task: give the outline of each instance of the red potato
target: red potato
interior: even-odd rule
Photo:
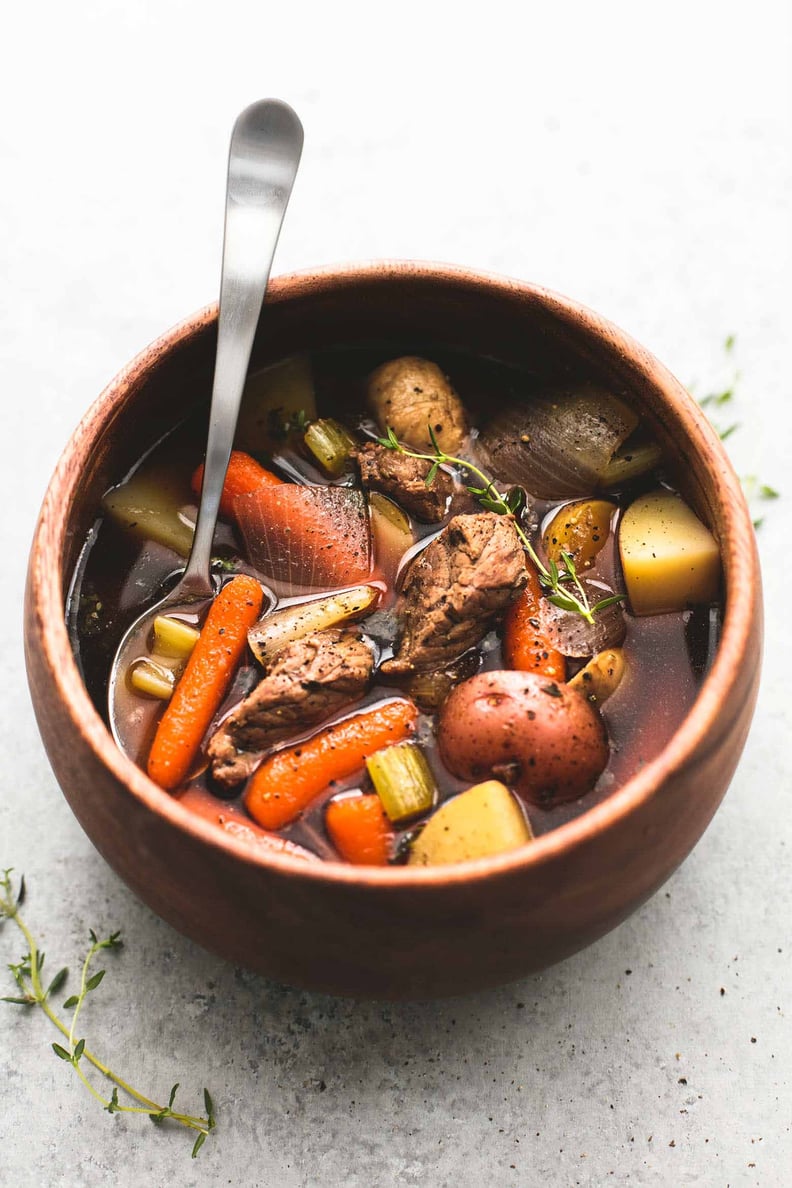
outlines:
[[[555,803],[577,799],[591,789],[608,761],[609,749],[604,724],[599,714],[578,691],[542,676],[520,671],[487,671],[468,679],[451,692],[441,711],[438,730],[439,750],[448,768],[458,777],[477,781],[495,778],[503,781],[529,802],[546,807]]]

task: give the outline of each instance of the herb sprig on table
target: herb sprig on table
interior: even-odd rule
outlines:
[[[741,422],[729,420],[728,424],[723,424],[718,415],[724,409],[730,410],[736,398],[741,377],[741,372],[733,363],[736,335],[730,333],[723,342],[723,350],[731,372],[728,382],[723,386],[715,388],[696,400],[700,407],[706,410],[707,416],[721,440],[725,443],[741,426]],[[771,485],[760,482],[756,475],[745,475],[740,478],[749,505],[757,500],[765,502],[777,499],[780,493]],[[764,515],[753,518],[754,528],[758,530],[764,521]],[[695,385],[689,385],[692,393]]]
[[[524,505],[524,492],[516,486],[505,495],[498,490],[494,481],[470,461],[447,454],[442,450],[432,426],[428,424],[428,432],[433,449],[432,454],[411,450],[401,443],[391,427],[386,427],[386,436],[377,438],[378,443],[386,448],[412,458],[429,461],[431,465],[425,480],[427,487],[432,485],[441,464],[458,467],[477,479],[481,485],[466,485],[466,489],[484,509],[511,519],[523,546],[537,570],[540,583],[550,603],[562,609],[579,615],[592,625],[596,613],[623,599],[623,595],[610,596],[591,605],[585,588],[579,579],[574,561],[566,551],[561,552],[562,567],[551,559],[548,566],[541,561],[520,522],[520,513]]]
[[[21,878],[15,889],[10,868],[0,875],[0,924],[12,921],[21,932],[28,950],[16,964],[9,962],[8,966],[19,993],[1,997],[0,1001],[27,1008],[38,1007],[58,1030],[66,1043],[52,1043],[53,1053],[62,1061],[70,1065],[93,1098],[110,1114],[142,1114],[158,1125],[168,1119],[198,1134],[191,1151],[194,1159],[215,1124],[214,1106],[208,1090],[204,1089],[205,1117],[179,1113],[173,1107],[179,1084],[173,1084],[167,1105],[162,1105],[136,1090],[89,1050],[84,1038],[78,1038],[77,1024],[88,996],[99,987],[106,973],[104,968],[92,973],[91,966],[96,956],[104,951],[117,950],[122,943],[119,931],[101,940],[92,929],[89,934],[90,946],[81,966],[79,989],[63,1002],[62,1011],[71,1011],[71,1018],[66,1021],[53,1009],[52,1000],[65,984],[69,972],[67,968],[60,969],[46,986],[42,978],[45,956],[18,911],[25,901],[25,879]],[[102,1094],[87,1073],[89,1064],[114,1085],[109,1098]]]

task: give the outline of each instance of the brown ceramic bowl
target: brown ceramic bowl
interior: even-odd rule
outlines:
[[[26,603],[27,666],[40,731],[57,777],[79,821],[103,856],[140,897],[173,926],[223,957],[288,983],[344,994],[398,998],[453,994],[505,982],[564,958],[613,928],[665,881],[700,838],[727,788],[747,735],[757,693],[762,627],[760,578],[753,531],[739,483],[714,432],[681,386],[647,351],[613,325],[566,298],[526,283],[433,265],[387,263],[282,277],[271,284],[252,361],[258,366],[292,351],[343,343],[432,341],[513,362],[528,360],[578,370],[627,390],[689,479],[688,494],[721,542],[726,588],[725,617],[720,651],[691,711],[664,750],[609,799],[520,852],[446,868],[358,868],[261,853],[196,817],[154,784],[118,751],[81,682],[64,626],[64,604],[73,568],[103,492],[209,388],[215,341],[215,309],[204,310],[166,334],[127,366],[96,401],[70,440],[47,491],[32,547]]]

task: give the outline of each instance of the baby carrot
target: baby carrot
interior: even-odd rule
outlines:
[[[257,581],[246,575],[239,575],[226,584],[215,598],[183,673],[159,723],[149,757],[147,770],[150,777],[164,789],[172,791],[185,781],[212,718],[218,710],[247,644],[247,630],[258,620],[263,600],[263,592]]]
[[[527,563],[528,583],[506,613],[503,626],[503,653],[504,663],[508,668],[531,672],[559,680],[565,681],[565,663],[563,655],[551,646],[545,634],[541,618],[541,590],[537,572],[531,564]]]
[[[377,794],[343,798],[329,802],[326,813],[326,826],[331,840],[342,858],[349,863],[357,865],[386,865],[390,856],[394,833]]]
[[[265,829],[279,829],[297,817],[315,797],[331,784],[349,777],[363,767],[368,756],[391,744],[405,740],[415,729],[417,709],[408,699],[395,699],[333,724],[308,740],[277,752],[263,761],[252,778],[245,795],[245,806],[255,821]]]
[[[232,451],[223,489],[220,505],[220,512],[227,518],[234,519],[234,501],[239,495],[250,494],[262,485],[282,485],[283,480],[264,468],[250,455],[241,451]],[[192,475],[191,486],[196,498],[200,497],[204,468],[202,463]]]

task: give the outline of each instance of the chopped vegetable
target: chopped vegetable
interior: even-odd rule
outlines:
[[[271,455],[282,447],[293,427],[306,424],[316,417],[316,405],[310,358],[301,355],[292,357],[250,375],[246,384],[237,425],[235,444],[238,449],[257,455]]]
[[[257,659],[263,665],[268,664],[276,654],[291,642],[342,623],[355,621],[373,610],[381,592],[375,586],[363,585],[333,594],[327,597],[282,608],[260,620],[248,633],[249,644]]]
[[[367,757],[386,746],[406,739],[414,732],[418,709],[407,699],[394,699],[335,723],[306,741],[286,748],[265,759],[252,778],[245,795],[245,806],[255,821],[265,829],[279,829],[293,820],[328,786],[351,776],[364,767]]]
[[[638,416],[619,399],[597,385],[582,382],[573,387],[547,393],[509,405],[486,426],[480,440],[500,481],[521,484],[535,497],[551,499],[581,496],[604,484],[608,469],[618,451],[638,425]]]
[[[311,422],[304,434],[305,444],[326,472],[334,477],[340,476],[349,466],[351,456],[357,445],[356,440],[344,425],[331,418],[321,418]]]
[[[167,790],[173,791],[185,781],[200,747],[203,737],[222,701],[247,644],[247,632],[260,614],[264,595],[259,583],[247,575],[239,575],[227,583],[215,598],[183,674],[160,721],[149,756],[147,770],[151,779]]]
[[[550,642],[543,620],[541,590],[538,575],[533,565],[526,563],[528,581],[523,590],[506,612],[503,625],[503,655],[505,665],[512,669],[537,673],[558,680],[564,681],[566,672],[564,656]]]
[[[560,567],[565,564],[561,554],[565,553],[572,559],[578,571],[590,569],[609,537],[611,517],[616,509],[612,502],[601,500],[583,500],[563,506],[553,517],[543,534],[543,543],[547,556]]]
[[[286,484],[282,480],[263,467],[251,455],[238,451],[233,451],[230,458],[220,503],[220,513],[228,519],[233,519],[235,514],[235,501],[238,496],[246,495],[256,491],[262,486],[282,486]],[[200,497],[204,468],[202,463],[192,475],[191,485],[196,498]]]
[[[566,656],[578,658],[591,656],[606,648],[620,645],[625,637],[626,627],[622,606],[623,596],[616,595],[611,587],[601,581],[590,578],[581,578],[580,585],[589,604],[598,608],[590,623],[577,613],[557,604],[552,596],[548,598],[544,606],[543,626],[546,636],[553,647]]]
[[[636,434],[630,437],[616,453],[602,472],[600,478],[600,485],[607,488],[620,486],[654,469],[661,462],[662,452],[660,446],[655,442],[645,437],[640,428]]]
[[[407,864],[414,866],[442,865],[495,855],[512,851],[531,841],[533,836],[530,826],[509,790],[498,780],[488,780],[469,789],[442,805],[429,820],[413,843]]]
[[[192,545],[194,526],[194,508],[189,505],[190,493],[167,467],[144,463],[127,481],[107,492],[102,501],[102,508],[112,520],[144,541],[155,541],[183,557],[188,556]]]
[[[344,860],[355,865],[386,865],[390,857],[394,840],[394,833],[377,794],[346,797],[330,801],[326,811],[326,826],[331,841]]]
[[[273,486],[261,486],[252,493],[238,496],[234,503],[234,514],[243,536],[248,556],[255,567],[270,579],[281,584],[285,593],[320,587],[341,586],[366,579],[371,571],[371,541],[369,520],[364,497],[360,491],[342,487],[301,487],[290,483]]]
[[[390,820],[397,823],[427,811],[436,803],[438,792],[436,780],[422,750],[415,744],[408,742],[391,746],[374,754],[367,758],[366,765],[374,787]]]
[[[129,669],[129,683],[135,691],[146,696],[157,698],[166,701],[170,700],[175,684],[175,676],[171,670],[149,658],[144,658],[136,661]]]
[[[626,667],[624,653],[621,648],[612,648],[599,652],[568,682],[570,687],[579,690],[591,703],[599,705],[614,693],[624,677]]]
[[[171,616],[156,616],[153,628],[154,636],[154,652],[160,655],[177,659],[187,659],[191,653],[199,637],[198,629],[186,623]]]
[[[450,772],[464,780],[500,779],[509,785],[524,799],[544,807],[576,799],[591,790],[608,762],[609,750],[605,725],[594,707],[575,689],[537,674],[507,670],[487,670],[455,687],[441,709],[437,734],[440,755]]]
[[[721,565],[717,541],[680,496],[665,489],[658,489],[637,499],[622,516],[619,538],[621,561],[632,611],[638,616],[683,610],[689,605],[714,601],[719,589]]]
[[[390,588],[394,586],[400,566],[406,552],[415,541],[408,516],[393,502],[379,492],[371,491],[368,496],[373,543],[374,561],[377,571]]]
[[[458,450],[468,433],[467,415],[460,398],[439,366],[433,362],[416,356],[405,356],[385,362],[370,375],[367,386],[367,402],[381,429],[392,428],[398,438],[416,449],[425,449],[432,445],[432,433],[439,446],[450,452]]]

